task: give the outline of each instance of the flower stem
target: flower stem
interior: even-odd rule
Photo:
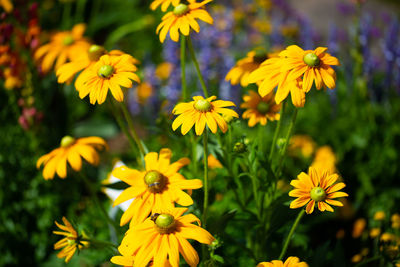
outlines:
[[[277,123],[277,127],[275,129],[274,135],[270,152],[268,159],[270,163],[271,162],[275,149],[277,145],[276,143],[277,143],[278,136],[281,128],[281,124],[284,113],[285,108],[286,104],[287,103],[283,103],[282,108],[280,114],[281,114],[280,118]]]
[[[278,260],[282,260],[286,252],[291,239],[301,219],[305,213],[305,209],[302,209],[298,215],[288,235],[281,252],[279,257]]]
[[[204,154],[203,158],[204,162],[204,194],[203,213],[203,220],[204,229],[206,226],[206,222],[208,210],[208,132],[206,131],[204,131],[203,136],[203,140]]]
[[[280,158],[277,170],[277,175],[279,176],[282,169],[288,144],[292,135],[293,129],[296,121],[298,110],[296,107],[293,113],[291,121],[286,135],[284,144],[282,149],[281,152]]]
[[[185,63],[186,57],[185,59],[186,53],[186,39],[185,35],[181,34],[181,40],[180,44],[181,44],[180,50],[181,62],[181,71],[182,89],[182,97],[184,102],[188,101],[187,100],[187,91],[186,80]]]
[[[197,60],[190,36],[189,35],[188,42],[188,47],[193,61],[195,66],[198,77],[200,81],[203,92],[205,97],[208,98],[209,95],[208,92],[204,79],[201,73],[199,65]]]

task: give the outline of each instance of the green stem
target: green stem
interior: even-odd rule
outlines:
[[[78,23],[84,21],[84,15],[86,3],[87,0],[78,0],[76,6],[75,19],[75,23]]]
[[[375,261],[379,260],[383,258],[382,256],[375,256],[371,258],[370,258],[359,263],[354,266],[357,267],[365,265],[374,261]]]
[[[291,121],[286,135],[284,144],[282,149],[281,152],[280,158],[277,170],[277,175],[279,176],[282,169],[288,144],[290,141],[291,136],[293,131],[294,126],[296,121],[298,110],[296,107],[293,113]]]
[[[206,223],[208,210],[208,165],[208,133],[206,129],[203,134],[203,140],[204,154],[203,158],[204,162],[204,194],[203,213],[203,224],[204,228],[206,227]]]
[[[94,239],[87,238],[83,238],[81,239],[80,240],[80,241],[84,241],[88,242],[92,245],[97,246],[108,246],[118,249],[118,245],[115,244],[111,242],[105,241]]]
[[[65,29],[70,29],[71,25],[71,13],[72,3],[68,2],[65,2],[63,8],[62,21],[62,25],[63,25]]]
[[[200,81],[203,92],[205,97],[208,98],[209,95],[208,92],[204,79],[201,73],[199,65],[197,60],[190,36],[189,36],[187,40],[188,40],[188,45],[189,51],[191,55],[192,59],[196,69],[197,75]]]
[[[181,71],[182,89],[182,97],[184,102],[188,101],[187,100],[187,91],[186,80],[185,63],[186,57],[185,59],[186,53],[186,39],[185,35],[181,34],[181,51],[180,49],[181,55]]]
[[[190,131],[190,143],[192,147],[192,161],[193,171],[193,175],[196,175],[198,170],[197,159],[197,142],[196,137],[193,132],[194,131]]]
[[[124,103],[121,103],[120,105],[122,109],[125,119],[127,122],[135,142],[139,150],[142,161],[144,160],[145,151],[140,139],[135,130],[131,116],[129,111]]]
[[[119,226],[117,225],[115,221],[110,218],[107,212],[102,204],[98,198],[97,193],[93,188],[91,183],[86,176],[81,173],[83,172],[78,172],[79,175],[81,179],[82,179],[90,194],[92,199],[96,205],[97,205],[101,212],[104,218],[113,226],[115,230],[117,230]]]
[[[302,209],[298,215],[288,235],[281,252],[279,257],[278,260],[282,260],[286,252],[291,239],[301,219],[305,213],[305,209]]]
[[[278,136],[281,128],[281,124],[283,117],[286,104],[287,103],[283,103],[282,106],[282,108],[280,112],[280,118],[277,123],[277,127],[275,129],[274,135],[270,152],[268,159],[270,163],[271,162],[273,155],[277,145],[276,143],[277,143]]]

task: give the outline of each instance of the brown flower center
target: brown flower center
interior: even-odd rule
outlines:
[[[267,114],[270,108],[270,105],[268,103],[261,101],[257,106],[257,111],[262,114],[264,115]]]

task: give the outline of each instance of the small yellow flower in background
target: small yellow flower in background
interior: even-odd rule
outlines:
[[[278,260],[274,260],[270,262],[262,262],[257,265],[257,267],[308,267],[308,264],[305,262],[300,262],[300,258],[296,257],[291,256],[293,257],[288,257],[286,261],[285,262]]]
[[[145,171],[140,171],[123,166],[113,170],[112,175],[130,185],[130,187],[123,191],[115,201],[114,206],[134,198],[132,203],[122,216],[120,222],[121,227],[131,220],[131,225],[137,225],[145,220],[153,209],[168,209],[173,208],[174,203],[184,206],[188,206],[193,204],[192,198],[182,190],[198,189],[202,187],[202,181],[198,179],[188,180],[178,172],[182,167],[190,163],[189,158],[182,158],[171,164],[170,161],[172,154],[171,149],[162,149],[159,154],[155,152],[151,152],[145,155]]]
[[[400,214],[396,213],[391,216],[392,228],[395,229],[399,229],[400,227]]]
[[[157,9],[160,5],[162,11],[165,12],[170,5],[177,6],[179,4],[180,0],[155,0],[151,3],[150,8],[153,10]]]
[[[382,234],[380,238],[381,241],[384,242],[389,242],[393,240],[394,240],[394,235],[391,233],[386,232]]]
[[[223,167],[220,161],[211,154],[209,154],[208,159],[208,167],[212,169],[220,168],[224,168]]]
[[[158,65],[155,71],[155,74],[157,78],[161,80],[165,80],[169,78],[171,73],[173,69],[173,64],[172,64],[168,62],[163,62]]]
[[[184,135],[195,125],[195,131],[197,135],[201,135],[205,128],[206,123],[212,133],[217,133],[218,126],[224,134],[227,131],[228,127],[226,122],[220,114],[238,118],[238,114],[233,110],[227,108],[225,107],[236,106],[233,102],[229,101],[219,100],[214,101],[217,96],[212,96],[206,99],[201,96],[194,96],[193,101],[186,103],[180,103],[175,106],[172,113],[179,116],[175,119],[172,125],[172,129],[175,131],[178,127],[182,125],[181,130],[182,135]]]
[[[360,218],[355,221],[353,226],[352,237],[355,238],[359,238],[362,234],[364,232],[366,225],[366,220],[364,218]]]
[[[60,178],[65,178],[67,175],[67,161],[75,171],[80,171],[82,167],[82,162],[81,157],[91,164],[96,166],[99,162],[99,156],[96,149],[108,148],[106,142],[101,137],[88,137],[76,139],[70,136],[64,136],[61,141],[60,147],[55,149],[49,153],[40,157],[37,162],[37,168],[44,164],[43,175],[44,179],[53,179],[56,172]]]
[[[136,90],[138,99],[138,102],[143,105],[144,104],[147,102],[148,98],[152,96],[153,94],[153,89],[150,83],[146,82],[142,82],[142,83],[138,85]]]
[[[385,220],[386,216],[386,215],[384,211],[378,211],[376,212],[375,213],[373,219],[377,221],[381,221]]]
[[[194,267],[198,265],[199,261],[199,257],[196,251],[186,239],[192,239],[204,244],[211,244],[214,239],[212,235],[204,229],[192,223],[195,222],[200,223],[199,219],[192,214],[183,215],[187,210],[187,208],[173,208],[168,210],[161,210],[154,213],[143,222],[135,227],[130,228],[123,239],[119,250],[122,255],[135,255],[134,262],[135,266],[148,266],[151,260],[153,261],[153,266],[166,266],[179,267],[179,254],[181,254],[189,266]],[[121,258],[112,257],[111,262],[117,263]]]
[[[335,154],[330,146],[322,146],[317,149],[315,153],[314,161],[313,161],[311,166],[317,169],[322,170],[327,170],[331,173],[335,173],[336,171],[336,167],[337,159]]]
[[[67,61],[71,61],[79,58],[86,53],[90,46],[89,41],[82,36],[86,28],[85,24],[76,24],[71,31],[58,32],[52,35],[49,43],[42,46],[37,49],[34,55],[34,59],[41,62],[40,66],[41,66],[43,72],[45,73],[49,72],[55,61],[55,70],[56,70]]]
[[[76,82],[76,88],[79,92],[79,97],[82,99],[88,95],[90,99],[90,104],[101,104],[105,102],[109,89],[113,96],[118,102],[122,102],[124,99],[124,94],[121,87],[128,88],[132,88],[132,80],[139,83],[140,81],[139,77],[134,72],[138,69],[132,62],[132,57],[126,54],[121,56],[113,56],[105,55],[101,56],[98,62],[85,70],[79,77],[80,80]]]
[[[96,45],[91,45],[85,53],[81,55],[78,59],[74,59],[74,60],[59,67],[56,73],[58,79],[58,83],[62,83],[71,81],[76,74],[83,69],[83,74],[86,70],[86,69],[98,62],[101,56],[105,55],[114,56],[120,56],[126,54],[123,52],[118,50],[114,50],[107,52],[102,46]],[[84,82],[79,75],[76,81],[76,85],[74,86],[78,87],[77,84]],[[132,64],[136,64],[140,63],[136,59],[132,57]]]
[[[254,127],[258,122],[262,125],[266,125],[268,120],[271,121],[279,120],[280,116],[279,112],[281,108],[281,104],[276,104],[273,93],[271,93],[263,97],[262,97],[257,93],[251,90],[250,90],[248,95],[243,96],[244,103],[239,107],[247,109],[242,115],[243,119],[249,119],[248,124],[249,127]]]
[[[13,9],[13,5],[11,1],[9,0],[0,0],[0,6],[8,13],[10,13]]]
[[[178,42],[179,40],[179,32],[184,35],[188,36],[190,32],[190,28],[197,32],[200,32],[200,27],[196,20],[199,19],[209,24],[213,24],[213,19],[207,11],[202,7],[213,0],[206,0],[202,2],[198,3],[194,0],[188,0],[189,4],[187,5],[181,3],[175,6],[174,10],[169,12],[163,16],[162,21],[157,27],[156,32],[159,36],[161,43],[163,43],[166,37],[168,32],[170,37],[173,41]]]
[[[316,146],[316,145],[314,141],[310,136],[306,135],[294,135],[290,140],[289,147],[288,149],[290,154],[295,155],[299,155],[296,153],[300,152],[302,157],[307,158],[312,157],[310,156],[314,153]]]
[[[351,258],[351,262],[353,263],[357,263],[361,261],[363,257],[361,254],[357,254],[355,255]]]
[[[90,242],[86,241],[81,241],[82,238],[87,238],[83,231],[81,236],[77,232],[68,220],[64,217],[62,218],[64,225],[60,224],[55,221],[55,223],[61,231],[53,231],[54,234],[65,236],[65,237],[54,244],[54,249],[57,250],[63,248],[57,255],[58,258],[65,258],[65,262],[68,263],[76,251],[78,251],[88,247]]]
[[[334,200],[334,198],[347,197],[349,194],[342,192],[337,192],[345,187],[345,184],[341,182],[336,183],[339,177],[338,174],[329,174],[328,171],[319,172],[311,166],[307,174],[303,172],[298,175],[297,179],[292,180],[290,184],[296,188],[289,192],[289,196],[296,197],[298,198],[290,203],[290,208],[295,209],[306,205],[306,210],[307,214],[311,214],[314,210],[315,204],[317,204],[318,209],[322,212],[326,210],[332,212],[335,210],[329,205],[340,206],[344,206],[340,201]]]
[[[375,238],[379,236],[381,232],[380,228],[373,228],[371,229],[369,234],[371,238]]]

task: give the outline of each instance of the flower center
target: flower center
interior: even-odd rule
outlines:
[[[266,52],[265,49],[261,48],[259,48],[255,50],[254,61],[257,63],[261,63],[265,61],[268,57]]]
[[[67,147],[69,146],[75,142],[75,138],[74,138],[70,136],[64,136],[61,141],[61,147]]]
[[[182,4],[180,4],[176,6],[173,11],[174,15],[179,16],[181,16],[185,14],[189,11],[189,9],[188,5]]]
[[[71,45],[74,41],[73,37],[71,35],[67,35],[63,40],[63,44],[66,46],[67,46]]]
[[[165,213],[160,214],[156,213],[151,216],[151,220],[153,220],[155,224],[157,231],[161,234],[167,234],[172,232],[175,230],[176,222],[174,218],[175,217],[169,214]]]
[[[311,190],[310,194],[311,198],[312,199],[317,202],[322,201],[325,199],[326,195],[326,193],[324,189],[320,187],[315,187]]]
[[[107,78],[111,77],[112,73],[113,75],[114,69],[111,65],[105,65],[101,66],[98,70],[98,76],[102,78]]]
[[[312,53],[308,53],[303,57],[303,61],[309,66],[312,67],[316,67],[320,65],[320,60],[318,56],[316,54]]]
[[[157,193],[161,191],[165,187],[166,181],[165,177],[159,172],[154,170],[147,172],[144,177],[144,181],[148,186],[148,190],[153,193]]]
[[[264,115],[268,113],[270,106],[268,103],[261,101],[257,106],[257,111],[260,113]]]
[[[101,56],[105,54],[105,50],[104,47],[97,45],[91,45],[88,51],[88,55],[90,60],[93,61],[97,61]]]
[[[194,108],[198,111],[203,112],[207,112],[211,110],[212,108],[212,106],[210,102],[204,99],[199,99],[201,100],[197,100],[194,104]]]

